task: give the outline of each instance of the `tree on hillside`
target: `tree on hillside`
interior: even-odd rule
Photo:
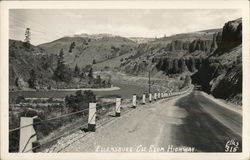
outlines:
[[[80,70],[77,64],[76,65],[74,71],[75,76],[79,76],[80,72]]]
[[[89,69],[88,76],[91,80],[93,77],[93,69],[92,67]]]
[[[64,62],[65,64],[64,59],[64,54],[63,49],[61,49],[58,57],[57,66],[59,67],[63,67],[65,65]]]
[[[28,82],[30,88],[35,88],[36,86],[37,77],[35,71],[32,69],[31,68],[30,75],[30,80],[29,78]]]
[[[102,86],[102,80],[100,75],[98,75],[95,81],[95,84],[99,85],[97,86],[100,87]]]
[[[71,73],[71,69],[67,66],[65,64],[64,60],[64,56],[63,49],[61,49],[57,60],[57,66],[54,72],[54,79],[57,81],[61,81],[68,82],[70,81],[72,77],[70,76],[72,76]]]
[[[30,47],[30,37],[31,33],[30,32],[30,28],[26,28],[25,34],[24,45],[25,47],[29,49]]]
[[[75,42],[72,42],[69,48],[69,52],[72,52],[72,48],[73,50],[75,46]]]

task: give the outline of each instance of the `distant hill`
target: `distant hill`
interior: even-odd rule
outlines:
[[[129,53],[134,51],[134,50],[137,45],[135,42],[129,39],[123,37],[106,35],[82,35],[78,37],[74,36],[75,37],[64,37],[60,39],[47,43],[39,45],[39,47],[43,48],[47,53],[54,54],[58,54],[61,49],[63,49],[65,54],[65,62],[70,65],[71,68],[75,67],[76,63],[79,67],[85,67],[86,65],[90,65],[94,63],[98,63]],[[72,43],[76,43],[75,44],[70,53],[70,47]]]
[[[96,39],[100,39],[106,37],[116,37],[118,36],[106,33],[96,34],[91,34],[84,33],[80,34],[75,34],[74,37],[80,37],[87,38]]]
[[[143,43],[147,43],[155,40],[155,38],[151,38],[137,37],[129,37],[129,39],[139,44]]]

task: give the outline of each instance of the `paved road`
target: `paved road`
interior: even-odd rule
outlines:
[[[184,151],[181,149],[188,149],[185,151],[208,152],[224,152],[226,142],[232,139],[236,140],[240,143],[240,147],[238,151],[241,151],[241,138],[242,116],[238,113],[223,107],[206,98],[204,95],[197,91],[190,92],[191,93],[174,98],[161,100],[155,103],[139,107],[127,114],[122,116],[116,120],[98,129],[95,133],[91,133],[77,141],[61,151],[62,152],[92,152],[96,151],[101,152],[119,151],[126,152],[167,152]]]

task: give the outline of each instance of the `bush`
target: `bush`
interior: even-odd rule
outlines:
[[[15,103],[17,104],[22,103],[26,102],[25,101],[25,100],[24,96],[18,96],[16,99]]]
[[[75,95],[66,96],[65,100],[66,106],[71,112],[75,112],[80,110],[88,108],[89,103],[92,102],[96,102],[96,97],[93,92],[89,90],[87,91],[82,92],[81,90],[80,90],[76,92]]]

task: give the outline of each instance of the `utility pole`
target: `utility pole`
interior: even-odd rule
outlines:
[[[150,82],[151,75],[151,71],[149,69],[149,82],[148,80],[149,86],[149,93],[151,93],[151,80]]]

